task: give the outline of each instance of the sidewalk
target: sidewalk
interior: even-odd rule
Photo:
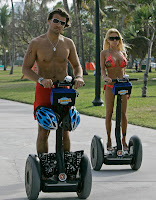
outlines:
[[[27,199],[25,191],[24,182],[25,161],[30,153],[36,153],[37,123],[33,117],[33,105],[31,105],[5,100],[0,99],[0,167],[0,200],[25,200]],[[155,200],[156,196],[156,157],[155,153],[156,147],[156,130],[132,125],[128,125],[127,144],[129,139],[133,135],[138,135],[142,142],[143,146],[143,160],[141,168],[137,171],[133,171],[130,166],[126,165],[120,166],[113,166],[103,165],[101,170],[98,172],[92,170],[93,178],[93,182],[92,191],[89,200],[100,200],[104,199],[109,200],[119,200],[123,199],[130,200]],[[90,146],[92,138],[96,134],[103,138],[105,149],[106,147],[106,141],[105,121],[104,119],[81,115],[81,122],[78,128],[73,132],[71,132],[71,151],[74,151],[83,149],[90,159]],[[41,192],[39,196],[39,200],[59,200],[63,199],[70,200],[74,200],[78,199],[76,193],[43,193]],[[49,152],[55,152],[55,132],[51,131],[49,138],[49,146],[50,144]],[[115,145],[114,130],[115,123],[113,121],[112,128],[113,145]]]

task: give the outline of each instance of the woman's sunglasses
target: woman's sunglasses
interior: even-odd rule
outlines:
[[[119,41],[120,39],[120,37],[116,36],[118,37],[109,37],[109,40],[112,41],[116,40]]]
[[[60,22],[62,26],[65,26],[66,22],[60,20],[56,18],[55,18],[51,20],[53,21],[52,22],[56,24],[58,24]]]

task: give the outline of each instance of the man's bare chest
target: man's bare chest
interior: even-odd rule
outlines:
[[[53,50],[53,46],[52,45],[50,46],[43,46],[37,50],[37,61],[40,62],[44,62],[49,63],[53,62],[60,63],[67,62],[69,55],[70,52],[68,47],[64,45],[59,45],[56,47],[56,51]]]

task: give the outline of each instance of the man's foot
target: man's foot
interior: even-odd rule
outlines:
[[[52,177],[45,177],[43,174],[42,176],[42,180],[46,182],[53,183],[54,183],[58,182],[57,175],[53,175]]]

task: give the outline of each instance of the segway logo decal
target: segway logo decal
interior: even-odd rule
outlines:
[[[117,154],[119,157],[122,156],[122,150],[118,150],[117,153]]]
[[[64,173],[60,173],[58,177],[60,181],[65,181],[67,179],[67,175]]]
[[[61,105],[66,105],[71,102],[72,102],[71,98],[63,97],[60,99],[58,99],[58,103],[63,104]]]
[[[128,93],[128,90],[121,90],[117,92],[119,93],[117,94],[124,95]]]

